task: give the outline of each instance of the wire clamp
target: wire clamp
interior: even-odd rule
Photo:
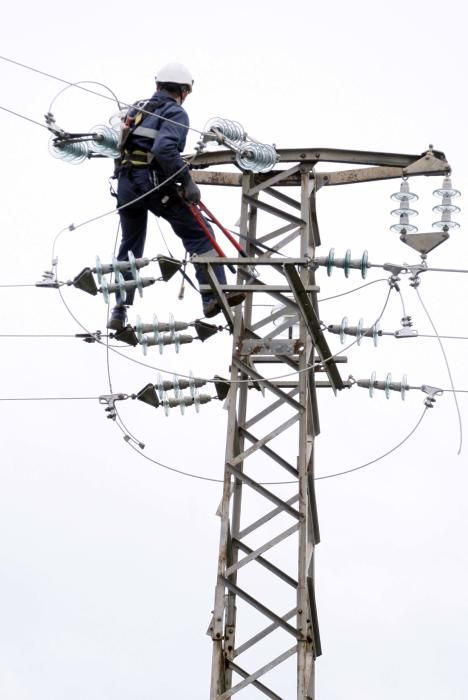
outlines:
[[[407,327],[402,327],[394,332],[394,337],[398,339],[403,338],[409,338],[418,337],[418,332],[416,329],[412,329]]]
[[[100,342],[102,339],[102,332],[99,330],[95,331],[97,332],[91,333],[81,333],[75,334],[75,337],[78,338],[82,339],[83,341],[87,343],[91,343]]]
[[[125,400],[130,397],[126,394],[120,393],[111,394],[103,395],[99,396],[99,403],[103,405],[105,404],[108,406],[104,410],[108,413],[107,418],[115,421],[117,415],[117,411],[115,406],[115,402],[119,400]]]
[[[399,293],[400,289],[399,285],[400,279],[396,274],[392,274],[388,280],[388,283],[391,289],[395,289]]]
[[[61,284],[57,281],[54,270],[47,270],[43,272],[42,280],[35,283],[35,286],[45,288],[59,288]]]
[[[427,395],[426,400],[425,398],[424,405],[428,408],[433,408],[437,396],[442,396],[444,392],[442,389],[428,385],[421,385],[421,391]]]
[[[57,125],[54,116],[51,112],[47,112],[44,116],[47,127],[55,136],[60,137],[68,136],[67,132]]]
[[[400,265],[392,263],[384,263],[382,267],[384,270],[390,272],[393,276],[397,276],[400,274],[405,274],[409,271],[407,265]]]

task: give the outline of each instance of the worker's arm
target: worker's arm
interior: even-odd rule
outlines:
[[[161,112],[160,116],[166,119],[160,119],[158,135],[154,141],[151,151],[154,156],[159,167],[163,172],[165,178],[169,177],[180,170],[176,177],[177,181],[184,183],[191,179],[188,167],[180,154],[184,150],[186,141],[189,122],[188,116],[184,109],[175,103],[170,103],[165,110]]]

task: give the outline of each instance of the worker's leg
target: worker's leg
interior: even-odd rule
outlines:
[[[144,250],[147,226],[147,209],[144,199],[131,204],[136,199],[143,193],[140,181],[142,179],[140,173],[135,173],[134,169],[123,169],[119,174],[117,201],[121,226],[121,240],[118,253],[117,260],[122,261],[128,260],[128,254],[131,250],[136,259],[142,257]],[[133,305],[135,290],[127,290],[125,301],[119,292],[116,292],[116,304],[112,311],[107,327],[117,331],[122,330],[127,324],[126,306]],[[124,279],[131,280],[133,276],[129,270],[123,273]]]
[[[147,205],[145,199],[134,202],[143,192],[140,184],[141,174],[131,169],[123,169],[119,176],[117,199],[122,230],[121,241],[117,258],[119,260],[128,260],[128,251],[131,251],[136,258],[143,257],[146,236],[147,220]]]
[[[119,175],[118,190],[118,203],[121,226],[121,240],[117,258],[120,261],[128,260],[128,252],[132,252],[135,258],[142,258],[144,251],[147,227],[147,203],[145,199],[130,204],[145,192],[145,187],[150,188],[150,184],[146,185],[147,171],[132,169],[123,169]],[[132,305],[135,291],[131,289],[127,294],[126,305]],[[132,272],[128,271],[122,274],[126,280],[132,279]],[[124,208],[119,208],[127,204]]]
[[[176,234],[180,237],[186,250],[190,254],[204,254],[213,252],[212,244],[206,235],[203,229],[195,218],[190,210],[180,198],[172,195],[166,204],[158,209],[158,214],[168,221]],[[195,265],[195,274],[199,284],[209,284],[204,265]],[[220,284],[226,284],[226,278],[224,266],[218,265],[214,265],[213,270]],[[202,293],[202,300],[204,307],[213,297],[212,292]],[[208,222],[207,225],[214,238],[214,234]]]

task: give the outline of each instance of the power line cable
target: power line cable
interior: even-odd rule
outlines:
[[[78,335],[74,334],[0,334],[0,338],[72,338],[76,339]]]
[[[345,475],[365,468],[381,460],[398,449],[406,442],[407,442],[416,431],[420,425],[427,412],[428,408],[425,406],[423,411],[415,426],[412,429],[399,443],[379,457],[372,460],[362,465],[336,473],[315,477],[314,480],[323,480]]]
[[[147,192],[120,206],[84,221],[77,224],[71,224],[58,232],[53,241],[52,250],[52,260],[55,260],[55,250],[56,244],[61,235],[67,231],[74,231],[87,225],[113,214],[117,213],[121,210],[135,203],[152,194],[170,182],[180,174],[184,170],[189,167],[189,160],[183,166],[163,181]]]
[[[468,274],[468,269],[462,269],[442,268],[435,268],[429,267],[425,270],[428,271],[436,272],[457,273],[461,273]]]
[[[8,108],[4,106],[0,106],[0,109],[13,115],[27,121],[39,126],[48,130],[48,127],[44,124],[33,119],[27,116]]]
[[[403,318],[405,318],[407,316],[406,311],[404,299],[402,292],[400,287],[398,287],[398,292],[402,307]]]
[[[380,278],[375,280],[374,280],[360,286],[351,290],[335,295],[328,297],[318,299],[319,303],[335,299],[346,295],[351,294],[371,285],[381,282],[388,282],[388,278]]]
[[[457,398],[453,379],[450,367],[444,346],[429,312],[423,301],[418,288],[414,287],[416,293],[423,309],[437,337],[446,366],[453,395],[457,414],[459,431],[459,444],[457,454],[460,455],[462,449],[463,439],[463,429],[460,409]]]
[[[121,107],[121,103],[118,98],[116,94],[106,84],[96,81],[82,80],[67,85],[58,92],[52,100],[49,106],[49,113],[52,113],[52,109],[55,102],[63,93],[72,87],[80,87],[84,84],[92,84],[100,86],[109,91],[117,104],[120,111]],[[93,93],[103,97],[105,96],[98,93]]]
[[[30,283],[31,284],[0,284],[0,288],[8,288],[27,287],[35,287],[38,285],[34,284]]]
[[[76,334],[0,334],[0,338],[68,338],[86,340],[86,339]],[[468,340],[468,336],[455,336],[428,334],[422,334],[418,332],[416,338],[428,338],[432,339],[436,338],[456,340]],[[92,332],[85,334],[93,337],[95,343],[97,340]],[[144,363],[142,365],[152,369],[159,369]],[[109,345],[109,347],[122,348],[121,344],[117,345]],[[132,358],[125,355],[121,355],[130,361]],[[107,337],[107,334],[101,334],[101,338]]]
[[[468,336],[458,336],[440,335],[426,334],[422,334],[418,332],[418,336],[416,337],[427,338],[438,338],[445,339],[464,340],[468,340]]]
[[[37,401],[80,400],[99,400],[101,396],[60,396],[56,397],[52,396],[45,396],[41,397],[0,397],[0,401],[4,402],[11,401]],[[468,389],[463,389],[441,388],[440,391],[444,393],[468,393]],[[267,482],[272,484],[279,483],[294,483],[292,482]],[[134,398],[132,394],[129,398]]]
[[[50,397],[0,397],[0,401],[52,401],[75,400],[99,400],[99,396],[64,396],[54,397],[48,396]]]
[[[315,481],[334,478],[361,470],[380,461],[397,450],[411,438],[419,427],[428,410],[425,406],[423,411],[417,422],[410,432],[400,441],[394,446],[383,454],[376,458],[356,467],[332,474],[314,477]],[[167,465],[152,458],[138,449],[133,444],[128,443],[131,448],[141,456],[160,467],[167,470],[186,477],[204,481],[208,481],[216,483],[224,483],[223,480],[204,476],[199,474],[189,472]],[[278,481],[258,482],[262,485],[288,485],[297,483],[297,480],[289,480],[287,481]]]
[[[0,56],[0,60],[10,63],[52,79],[63,83],[68,87],[75,87],[85,92],[89,93],[107,100],[115,100],[124,107],[131,108],[133,103],[126,102],[119,99],[107,85],[93,81],[83,81],[73,82],[57,76],[4,56]],[[113,97],[85,87],[80,83],[92,83],[101,85],[110,91]],[[195,128],[165,117],[161,117],[161,119],[184,127],[202,136],[205,132]],[[144,108],[139,110],[146,114],[153,114]],[[54,100],[59,96],[57,95]]]
[[[154,459],[150,457],[132,444],[130,442],[126,441],[129,446],[142,457],[154,464],[164,469],[180,475],[198,480],[206,481],[216,483],[223,483],[223,480],[219,479],[212,478],[201,475],[188,472],[165,464]]]

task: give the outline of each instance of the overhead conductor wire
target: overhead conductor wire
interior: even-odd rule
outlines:
[[[414,287],[421,305],[429,321],[438,340],[447,370],[455,404],[458,419],[459,435],[459,444],[457,454],[460,455],[461,453],[463,441],[463,429],[460,409],[457,397],[454,383],[450,367],[443,343],[442,342],[431,316],[423,301],[418,288]]]
[[[10,63],[65,84],[68,87],[75,87],[81,90],[102,98],[108,100],[116,100],[122,107],[131,108],[134,104],[123,101],[116,97],[112,90],[106,85],[93,81],[84,81],[72,82],[57,76],[4,56],[0,56],[0,60]],[[85,87],[80,83],[92,83],[101,85],[110,91],[113,97]],[[202,135],[205,132],[190,126],[182,125],[188,129]],[[178,124],[177,120],[173,120],[166,117],[160,117],[164,120],[173,123]],[[150,114],[152,113],[144,109],[139,110],[146,114]],[[39,125],[47,128],[43,123]]]
[[[46,397],[0,397],[0,401],[51,401],[74,400],[97,400],[100,398],[97,396],[77,396],[67,397],[63,396],[59,397],[50,396]]]
[[[427,407],[425,407],[417,422],[410,432],[392,448],[388,450],[383,454],[361,465],[336,473],[320,476],[315,476],[314,479],[316,481],[334,478],[358,471],[374,464],[380,461],[397,450],[412,437],[420,425],[427,412]],[[218,483],[224,483],[224,480],[208,477],[194,473],[187,472],[177,468],[169,466],[150,457],[128,442],[129,446],[137,452],[142,457],[160,467],[183,476],[200,480]],[[287,481],[276,481],[258,482],[262,485],[288,485],[297,483],[297,480],[289,480]]]
[[[332,474],[314,477],[315,481],[333,478],[345,475],[362,469],[372,465],[383,459],[400,448],[403,444],[409,440],[419,427],[427,411],[427,406],[411,431],[396,445],[378,457],[360,466]],[[185,471],[165,464],[145,454],[141,449],[141,443],[137,443],[138,447],[133,445],[130,441],[126,440],[127,444],[142,457],[148,461],[164,469],[185,477],[216,483],[224,483],[224,480]],[[20,398],[0,398],[0,401],[32,401],[65,400],[96,400],[100,397],[22,397]],[[297,483],[297,480],[293,481],[283,481],[259,482],[262,485],[288,485]]]
[[[371,285],[381,282],[388,282],[388,278],[379,278],[375,280],[368,282],[353,289],[331,296],[319,299],[320,303],[338,298],[353,293]]]
[[[423,411],[415,426],[412,429],[399,443],[379,457],[372,460],[362,465],[336,473],[320,476],[314,478],[316,481],[323,480],[345,475],[365,468],[381,460],[398,449],[406,442],[407,442],[416,431],[420,425],[427,412],[428,408],[425,406]]]
[[[39,126],[48,130],[48,127],[44,124],[24,115],[13,110],[0,105],[0,109],[11,114],[29,122]]]

